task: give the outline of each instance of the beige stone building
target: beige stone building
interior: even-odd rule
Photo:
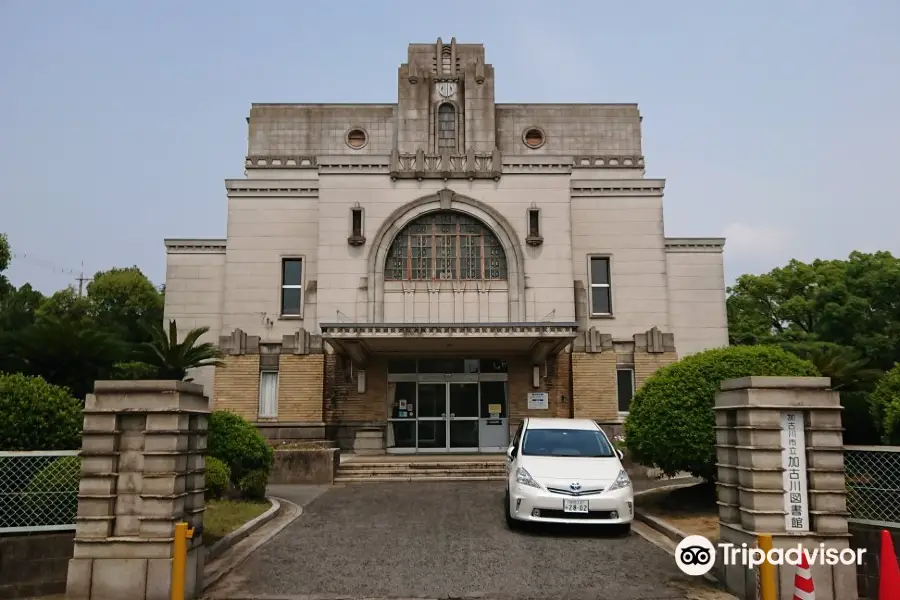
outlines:
[[[496,104],[495,74],[482,45],[440,41],[409,46],[407,61],[399,67],[397,102],[380,104],[253,104],[250,110],[245,178],[226,180],[228,215],[226,239],[167,239],[166,316],[184,328],[206,326],[227,353],[226,366],[196,376],[212,396],[215,407],[235,410],[256,423],[272,438],[330,438],[349,448],[362,430],[391,452],[469,452],[502,450],[512,428],[526,415],[590,417],[614,429],[627,410],[636,385],[675,357],[727,344],[722,238],[666,238],[663,222],[664,179],[646,177],[638,107],[633,104]]]

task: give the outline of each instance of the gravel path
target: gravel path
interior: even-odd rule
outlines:
[[[352,484],[337,486],[316,495],[304,509],[304,514],[256,552],[213,591],[216,598],[281,597],[331,598],[441,598],[475,596],[486,599],[547,600],[551,599],[680,600],[692,597],[683,590],[690,586],[669,555],[634,534],[626,538],[611,537],[603,531],[543,527],[516,534],[507,530],[503,518],[503,482],[410,483]]]

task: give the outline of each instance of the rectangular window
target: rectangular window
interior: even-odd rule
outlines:
[[[362,208],[353,208],[351,216],[352,218],[351,235],[354,237],[363,237],[363,212]]]
[[[528,237],[535,238],[541,237],[540,228],[539,209],[528,209]]]
[[[628,413],[631,401],[634,395],[634,373],[633,369],[617,369],[617,387],[618,409],[620,413]]]
[[[278,373],[274,371],[265,371],[260,373],[259,400],[259,407],[258,414],[259,418],[276,418],[278,415],[277,396],[278,380]]]
[[[607,257],[590,257],[590,293],[591,315],[611,315],[610,259]]]
[[[281,307],[281,315],[298,316],[302,315],[303,269],[302,259],[298,258],[282,259]]]

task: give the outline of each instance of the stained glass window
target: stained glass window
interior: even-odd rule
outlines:
[[[386,262],[385,276],[387,280],[507,280],[507,262],[502,246],[494,234],[478,220],[456,212],[433,212],[418,218],[406,226],[393,241]]]

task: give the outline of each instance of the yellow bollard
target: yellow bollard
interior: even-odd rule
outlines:
[[[776,573],[775,565],[768,560],[768,553],[773,547],[773,543],[772,536],[768,534],[759,534],[757,540],[757,544],[759,549],[766,553],[766,557],[762,564],[759,565],[760,600],[777,600]]]
[[[189,529],[187,523],[183,522],[175,524],[174,547],[173,554],[171,586],[171,600],[184,600],[187,551],[187,540],[193,537],[194,529]]]

